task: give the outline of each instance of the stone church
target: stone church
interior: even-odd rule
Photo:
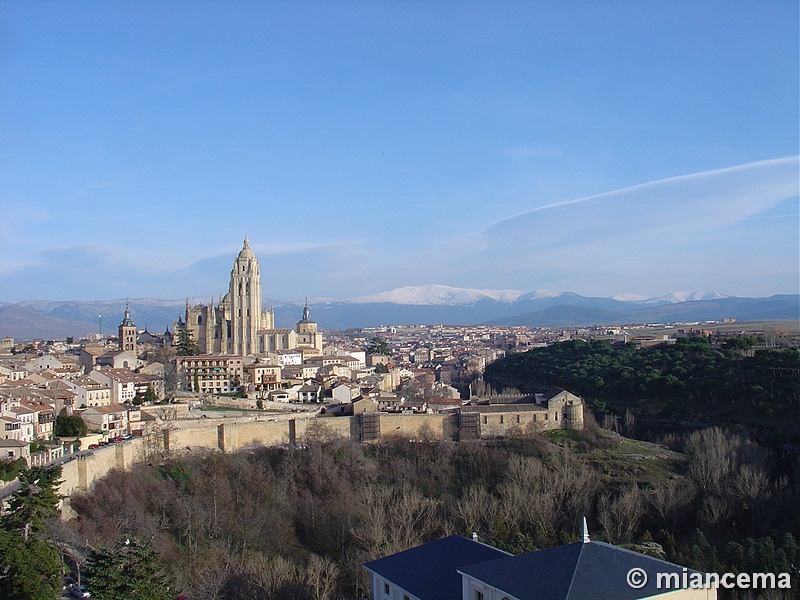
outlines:
[[[215,304],[213,297],[210,305],[190,305],[187,299],[184,317],[175,322],[176,340],[181,329],[188,330],[193,340],[197,342],[199,354],[245,356],[300,347],[311,347],[321,351],[323,343],[322,333],[311,319],[309,308],[305,306],[302,319],[297,323],[297,330],[275,328],[273,310],[262,310],[261,281],[259,262],[245,237],[242,249],[235,260],[232,268],[228,292]]]

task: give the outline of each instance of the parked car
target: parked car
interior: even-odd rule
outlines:
[[[88,447],[88,449],[95,449],[99,448],[99,444],[93,443],[95,444],[90,444]]]
[[[91,598],[91,593],[85,589],[85,587],[81,585],[74,585],[70,590],[70,595],[75,598]]]
[[[133,438],[133,435],[131,434],[123,434],[125,435],[121,436],[122,440],[129,440]]]

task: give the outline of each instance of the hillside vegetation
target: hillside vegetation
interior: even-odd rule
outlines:
[[[575,540],[583,516],[587,515],[593,537],[636,547],[688,566],[717,571],[785,571],[798,561],[798,525],[787,520],[800,501],[800,477],[766,449],[744,436],[713,428],[672,439],[678,451],[595,429],[518,437],[490,443],[414,442],[398,439],[374,445],[360,445],[341,440],[314,443],[303,449],[259,448],[239,453],[194,456],[124,473],[112,472],[88,494],[72,499],[79,518],[57,529],[60,545],[109,546],[125,538],[149,541],[181,591],[205,598],[359,599],[368,593],[363,562],[452,533],[478,533],[481,540],[516,553]]]
[[[734,338],[714,347],[706,337],[680,338],[675,344],[642,349],[629,345],[617,350],[607,341],[568,341],[514,355],[488,365],[484,375],[485,381],[497,389],[512,387],[529,392],[549,386],[560,386],[589,400],[595,413],[615,412],[621,417],[629,408],[637,419],[683,422],[695,421],[701,424],[734,423],[766,429],[775,441],[800,442],[800,352],[796,349],[753,349],[754,338]]]

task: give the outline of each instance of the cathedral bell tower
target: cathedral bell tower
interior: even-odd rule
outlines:
[[[229,291],[230,313],[230,327],[228,353],[235,355],[244,356],[257,353],[258,349],[257,332],[260,328],[261,312],[261,280],[258,260],[250,248],[248,238],[245,237],[243,247],[236,259],[232,270]]]

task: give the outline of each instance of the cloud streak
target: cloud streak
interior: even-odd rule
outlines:
[[[523,289],[553,288],[579,290],[597,286],[606,288],[611,281],[632,291],[657,292],[693,287],[712,275],[722,285],[726,276],[738,287],[746,288],[748,278],[757,279],[767,260],[773,272],[777,265],[787,278],[782,285],[791,289],[797,264],[797,210],[782,204],[798,197],[798,156],[793,156],[660,180],[575,200],[539,207],[496,221],[478,233],[450,241],[429,254],[451,265],[449,284],[458,285],[511,285]],[[766,232],[794,251],[777,257],[753,236],[764,236]],[[794,209],[793,219],[761,219],[764,213],[778,206],[784,214]],[[684,274],[689,281],[677,281]],[[763,221],[757,228],[752,221]]]

